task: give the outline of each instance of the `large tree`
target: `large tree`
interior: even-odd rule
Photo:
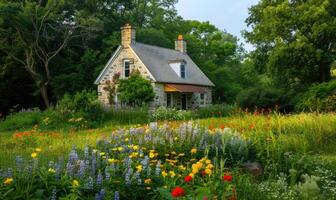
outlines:
[[[256,46],[256,50],[252,53],[252,57],[256,60],[256,66],[259,72],[265,72],[270,74],[277,84],[285,88],[290,88],[294,89],[303,88],[317,82],[317,83],[329,81],[331,76],[331,65],[336,57],[336,1],[332,0],[309,0],[305,1],[299,0],[261,0],[258,4],[250,8],[247,23],[253,29],[245,33],[247,40]]]
[[[66,46],[72,34],[71,31],[75,25],[71,18],[60,9],[61,4],[54,0],[49,1],[42,1],[36,2],[32,1],[12,2],[0,2],[0,50],[7,56],[25,69],[35,83],[43,99],[45,106],[49,108],[50,104],[48,93],[49,84],[52,79],[52,75],[50,67],[51,62]]]

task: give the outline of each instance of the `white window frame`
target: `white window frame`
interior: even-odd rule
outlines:
[[[204,105],[202,106],[206,105],[206,93],[200,93],[200,105]],[[203,99],[202,97],[203,95]]]
[[[187,78],[187,74],[186,63],[182,62],[180,64],[180,76],[182,79],[186,79]],[[184,68],[184,77],[182,77],[182,65]]]
[[[123,76],[124,78],[128,78],[130,76],[131,72],[131,64],[130,60],[126,59],[123,61]],[[125,74],[126,70],[126,65],[127,61],[129,64],[128,69],[129,73],[127,77],[126,76],[126,72]]]

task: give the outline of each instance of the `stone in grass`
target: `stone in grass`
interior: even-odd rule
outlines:
[[[262,176],[264,172],[263,167],[260,163],[256,162],[252,162],[248,161],[248,162],[241,164],[242,168],[253,175],[256,178]]]

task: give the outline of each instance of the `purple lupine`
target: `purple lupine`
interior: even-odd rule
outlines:
[[[114,195],[114,200],[120,200],[120,196],[118,191],[116,191]]]
[[[82,160],[81,160],[79,165],[78,176],[78,177],[83,178],[85,174],[85,169],[86,165],[84,161]]]
[[[161,163],[160,159],[157,163],[155,171],[155,175],[158,176],[160,176],[161,172]]]
[[[103,181],[103,177],[101,172],[99,172],[97,176],[97,185],[100,186],[101,186]]]
[[[140,185],[142,184],[141,176],[140,178],[140,173],[137,171],[134,175],[134,177],[137,181],[139,186]]]
[[[96,159],[92,159],[91,168],[91,174],[93,177],[96,173],[96,167],[97,163],[96,165]]]
[[[52,191],[52,193],[51,200],[57,200],[57,190],[55,187]]]
[[[70,153],[69,155],[69,159],[68,162],[72,164],[74,164],[77,160],[78,162],[78,155],[76,149],[73,148]]]
[[[67,162],[66,167],[66,172],[68,176],[72,177],[74,172],[74,166],[70,163],[72,162]]]
[[[131,183],[131,177],[133,173],[133,169],[132,168],[128,168],[126,173],[125,176],[125,181],[126,185],[130,185]]]
[[[91,177],[89,177],[86,183],[86,188],[90,190],[93,190],[93,178]]]

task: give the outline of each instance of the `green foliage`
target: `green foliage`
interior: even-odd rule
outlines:
[[[305,88],[313,83],[326,82],[331,78],[330,73],[331,65],[335,58],[336,39],[334,36],[336,29],[336,17],[335,13],[336,7],[335,1],[329,0],[303,1],[288,1],[284,0],[278,1],[261,0],[257,5],[250,7],[250,15],[246,21],[253,29],[245,34],[247,40],[255,45],[257,49],[253,52],[258,65],[257,68],[272,75],[272,77],[280,87],[296,90]]]
[[[103,117],[104,113],[104,111],[98,100],[98,98],[96,94],[96,92],[83,90],[82,92],[79,92],[73,95],[66,94],[63,98],[64,99],[60,100],[55,109],[55,110],[58,114],[58,115],[61,119],[62,120],[68,120],[74,117],[80,118],[81,117],[85,119],[85,120],[96,121],[101,121]]]
[[[131,74],[129,78],[119,80],[119,84],[117,90],[119,100],[128,104],[128,105],[132,105],[141,106],[147,104],[153,100],[155,95],[153,87],[150,81],[144,78],[137,72]]]
[[[194,110],[195,116],[197,116],[197,118],[201,118],[220,117],[224,117],[231,116],[237,108],[237,106],[236,105],[222,104],[213,104],[215,105],[210,105],[198,108],[199,109]]]
[[[335,80],[327,83],[318,84],[314,85],[311,87],[304,93],[298,96],[298,101],[296,105],[296,109],[299,111],[310,111],[327,112],[336,111],[336,82]]]
[[[282,101],[283,101],[282,96],[282,91],[278,89],[269,87],[264,87],[258,86],[260,87],[247,88],[249,89],[244,90],[238,94],[237,99],[237,104],[241,107],[252,109],[252,110],[256,108],[275,108],[277,104],[278,105],[281,105]]]
[[[39,124],[42,119],[42,113],[39,109],[35,109],[23,110],[19,112],[11,114],[4,119],[6,120],[0,121],[0,130],[3,131],[14,130],[18,129],[22,130],[23,129],[27,129],[27,130],[38,124]]]
[[[167,120],[185,120],[193,118],[191,117],[193,116],[191,111],[180,110],[173,108],[160,107],[156,109],[155,109],[153,113],[151,115],[151,119],[156,121]]]

